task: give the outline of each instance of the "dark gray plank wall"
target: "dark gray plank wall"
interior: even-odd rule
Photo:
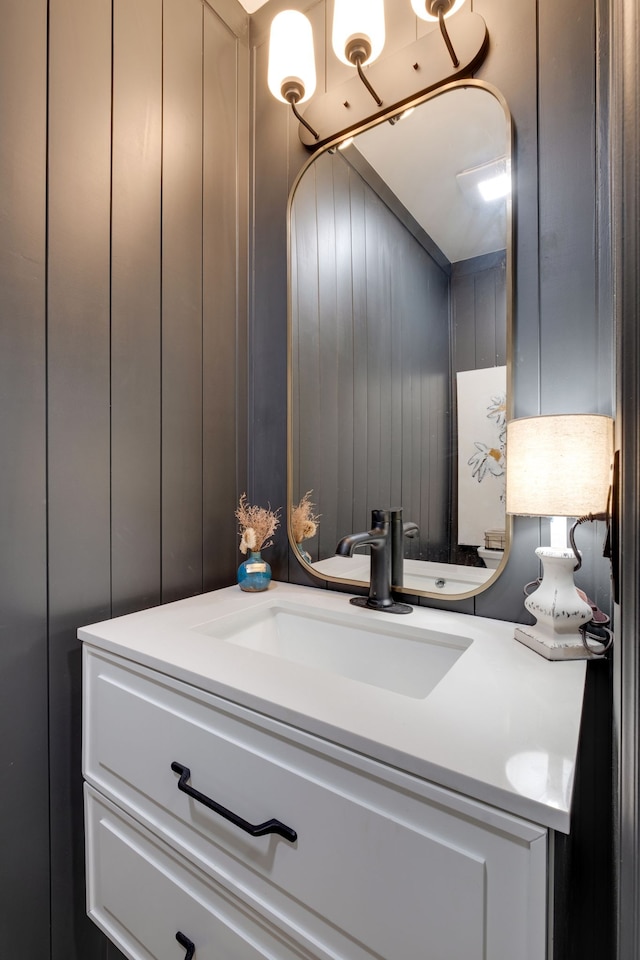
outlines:
[[[238,485],[246,487],[246,368],[247,258],[246,233],[248,173],[248,63],[246,46],[239,46],[230,19],[227,23],[206,4],[204,8],[203,161],[203,315],[202,330],[203,374],[202,393],[203,492],[202,513],[203,545],[202,572],[205,591],[228,585],[231,573],[240,561],[233,505],[239,494]]]
[[[296,389],[301,409],[292,426],[301,458],[294,463],[294,487],[301,494],[311,489],[322,518],[317,541],[309,545],[313,558],[331,556],[341,536],[370,528],[371,509],[402,504],[406,515],[421,526],[420,542],[412,541],[416,556],[436,560],[447,559],[450,475],[449,332],[449,277],[341,155],[324,154],[310,167],[296,190],[291,240],[297,280],[292,292],[292,321],[297,343],[296,363],[301,374]],[[429,483],[414,481],[420,468]],[[360,409],[365,395],[367,407]]]
[[[101,619],[110,615],[110,199],[111,147],[111,3],[105,0],[89,5],[77,0],[50,5],[49,52],[48,245],[48,386],[49,622],[49,694],[52,958],[90,954],[97,949],[101,937],[82,917],[83,894],[81,882],[83,859],[81,803],[81,656],[75,634],[79,622]]]
[[[46,170],[46,74],[47,6],[45,0],[11,0],[3,6],[3,25],[0,34],[0,115],[3,121],[0,142],[0,525],[0,726],[2,737],[0,787],[0,944],[16,943],[16,921],[23,921],[19,933],[23,955],[32,959],[49,955],[49,838],[48,793],[46,515],[46,243],[45,204]]]
[[[138,0],[137,4],[115,0],[113,30],[113,109],[111,255],[111,426],[112,613],[117,616],[161,601],[161,538],[161,410],[159,401],[161,378],[161,340],[162,40],[162,0]]]
[[[248,124],[248,17],[234,0],[148,0],[12,2],[6,10],[0,40],[0,196],[0,323],[1,405],[0,662],[3,743],[0,939],[7,949],[20,931],[21,953],[28,960],[103,960],[120,955],[85,917],[80,742],[81,682],[78,625],[234,581],[237,560],[233,514],[246,463],[245,389]]]
[[[162,309],[162,599],[168,601],[202,590],[202,225],[203,221],[202,186],[203,125],[202,120],[202,75],[203,9],[199,3],[185,4],[180,0],[164,0],[163,90]]]

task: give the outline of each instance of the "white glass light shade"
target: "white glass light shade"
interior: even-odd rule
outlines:
[[[420,19],[430,21],[437,21],[438,19],[437,12],[435,15],[428,11],[427,8],[426,0],[411,0],[412,7],[415,13]],[[447,18],[456,13],[463,5],[466,0],[455,0],[451,8],[443,15]]]
[[[558,415],[521,418],[507,423],[506,460],[506,509],[509,514],[532,516],[554,516],[577,517],[607,511],[613,449],[613,419],[598,415]]]
[[[365,38],[370,42],[371,52],[365,63],[372,63],[381,54],[385,41],[385,31],[384,0],[335,0],[333,21],[332,42],[335,54],[343,63],[352,64],[345,52],[349,41],[358,38]]]
[[[268,85],[273,96],[284,102],[288,102],[282,91],[284,86],[292,82],[298,84],[303,92],[297,103],[305,102],[313,95],[316,85],[316,74],[312,27],[306,15],[294,10],[285,10],[276,15],[271,24],[269,44],[268,77]]]

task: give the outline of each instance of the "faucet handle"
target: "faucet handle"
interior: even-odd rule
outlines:
[[[381,530],[390,523],[390,519],[392,515],[391,511],[383,509],[372,509],[371,516],[371,526],[372,530],[380,531]]]

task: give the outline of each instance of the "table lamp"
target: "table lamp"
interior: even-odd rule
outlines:
[[[517,626],[514,637],[550,660],[585,659],[600,655],[609,647],[607,643],[586,644],[585,626],[593,617],[593,609],[575,586],[574,573],[581,563],[573,535],[576,524],[597,519],[608,520],[613,450],[613,420],[607,416],[578,414],[526,417],[513,420],[507,424],[506,459],[506,511],[513,515],[551,517],[551,545],[537,548],[536,553],[543,565],[543,577],[537,589],[526,596],[525,606],[536,619],[535,626]],[[566,517],[578,518],[571,531],[572,548],[567,548]]]

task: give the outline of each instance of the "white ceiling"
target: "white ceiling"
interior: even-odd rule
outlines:
[[[241,4],[248,13],[251,14],[255,12],[269,0],[240,0]]]
[[[407,118],[394,124],[382,123],[357,137],[357,148],[436,243],[452,263],[506,247],[506,205],[504,199],[487,203],[481,200],[472,203],[462,192],[456,180],[457,173],[505,156],[507,152],[505,116],[501,104],[493,95],[480,88],[465,87],[449,91],[422,104]]]

